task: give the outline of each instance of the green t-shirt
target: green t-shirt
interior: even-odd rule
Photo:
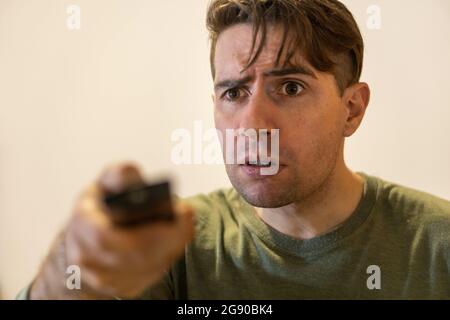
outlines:
[[[450,299],[450,202],[422,192],[391,183],[363,173],[359,173],[365,180],[363,197],[353,215],[337,229],[327,234],[308,240],[299,240],[283,234],[270,227],[258,217],[251,206],[232,188],[184,199],[195,208],[197,217],[196,236],[192,243],[186,248],[184,256],[170,271],[160,283],[144,293],[141,299]]]
[[[334,231],[310,240],[299,240],[280,233],[263,222],[256,214],[251,206],[232,188],[184,199],[196,209],[196,235],[192,243],[186,248],[184,256],[173,266],[160,283],[144,292],[141,299],[450,299],[450,202],[422,192],[391,183],[363,173],[359,173],[365,180],[363,196],[357,208],[350,218]],[[26,289],[19,294],[18,299],[26,299],[28,294]]]

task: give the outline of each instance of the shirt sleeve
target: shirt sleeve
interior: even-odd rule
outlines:
[[[16,297],[16,300],[30,300],[29,296],[29,292],[32,284],[30,282],[30,284],[21,290]]]

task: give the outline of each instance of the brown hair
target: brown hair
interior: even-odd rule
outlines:
[[[349,86],[359,81],[361,75],[363,62],[364,44],[359,28],[351,12],[340,2],[336,0],[213,0],[209,6],[207,16],[207,27],[210,33],[211,45],[211,52],[210,59],[212,75],[215,77],[214,59],[216,46],[219,35],[227,28],[240,23],[249,23],[253,25],[252,53],[244,70],[251,66],[257,59],[266,42],[268,24],[281,24],[283,28],[283,40],[277,56],[276,65],[279,64],[282,54],[286,52],[285,64],[289,62],[293,55],[299,50],[313,67],[320,71],[333,73],[341,93]],[[260,32],[260,40],[256,46],[256,40]]]

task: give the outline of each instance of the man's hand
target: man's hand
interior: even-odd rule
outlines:
[[[113,224],[108,216],[108,210],[103,203],[103,196],[109,192],[120,192],[129,186],[143,181],[140,171],[131,164],[111,166],[103,173],[98,181],[93,184],[81,195],[76,204],[73,215],[64,233],[55,243],[31,288],[30,299],[94,299],[118,297],[125,298],[135,298],[145,289],[157,283],[176,260],[183,252],[186,245],[193,237],[194,232],[193,213],[192,209],[180,203],[175,209],[175,220],[171,222],[157,222],[135,226],[131,228],[122,228]],[[81,290],[70,290],[64,287],[66,276],[64,268],[69,265],[78,265],[81,271]]]

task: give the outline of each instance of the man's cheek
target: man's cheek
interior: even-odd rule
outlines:
[[[295,160],[300,162],[305,163],[309,162],[317,157],[318,149],[320,149],[321,140],[320,135],[302,134],[301,133],[293,138],[289,144],[289,148]]]

